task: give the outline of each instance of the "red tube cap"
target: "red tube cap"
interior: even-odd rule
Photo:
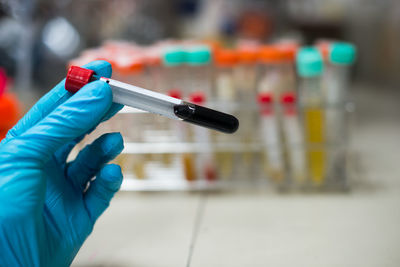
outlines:
[[[294,92],[287,92],[283,94],[282,94],[281,98],[281,102],[284,104],[292,104],[296,102],[296,96]]]
[[[263,104],[269,104],[273,102],[273,98],[272,93],[267,92],[263,92],[258,94],[258,103]]]
[[[190,102],[195,103],[193,104],[203,105],[206,100],[205,94],[202,92],[195,92],[190,95]]]
[[[85,85],[91,81],[93,77],[94,73],[94,71],[76,66],[71,66],[68,71],[65,83],[65,89],[71,93],[75,93]]]
[[[168,93],[169,96],[174,97],[172,98],[182,99],[182,94],[180,90],[178,89],[171,89]]]

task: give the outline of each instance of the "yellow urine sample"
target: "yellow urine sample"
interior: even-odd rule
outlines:
[[[196,180],[197,176],[196,174],[195,161],[193,154],[183,154],[182,157],[183,169],[186,181],[192,181]]]
[[[307,151],[308,165],[309,172],[311,180],[314,185],[321,185],[325,179],[326,159],[326,153],[324,150],[325,135],[324,124],[325,126],[324,117],[324,111],[320,108],[317,107],[313,108],[305,108],[305,121],[306,141],[308,145]]]
[[[222,179],[228,179],[232,176],[233,168],[233,153],[229,152],[219,152],[216,154],[216,158],[218,169],[218,173]]]
[[[133,173],[138,179],[142,179],[146,178],[146,173],[145,169],[146,161],[144,156],[140,155],[135,155],[130,163],[131,164],[131,169]]]
[[[164,166],[170,166],[172,163],[173,159],[173,155],[171,154],[162,154],[161,159],[162,162]]]

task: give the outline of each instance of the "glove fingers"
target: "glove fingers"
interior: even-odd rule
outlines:
[[[105,115],[102,120],[102,122],[106,121],[108,120],[121,110],[124,106],[120,104],[114,103],[113,103],[111,107],[107,113]]]
[[[123,177],[122,175],[120,166],[113,164],[109,164],[104,167],[99,173],[96,178],[91,184],[88,190],[85,194],[84,199],[87,211],[90,218],[93,224],[97,219],[105,210],[109,205],[110,201],[114,195],[119,189],[121,185]]]
[[[68,178],[72,183],[75,188],[79,191],[82,192],[86,186],[87,182],[98,173],[103,166],[111,160],[115,158],[124,148],[123,143],[122,137],[120,133],[109,133],[103,135],[97,139],[91,144],[86,146],[78,155],[75,160],[68,164],[66,173]]]
[[[112,93],[108,84],[101,81],[96,81],[90,83],[85,86],[33,127],[17,138],[19,144],[24,147],[27,152],[26,157],[44,162],[63,145],[82,135],[99,123],[110,108],[112,103]]]
[[[65,90],[65,79],[58,84],[49,92],[38,101],[28,112],[8,133],[6,137],[2,142],[8,142],[8,140],[12,138],[20,135],[36,124],[44,118],[56,108],[70,98],[72,94]],[[83,67],[94,70],[99,76],[110,77],[112,71],[111,66],[112,65],[105,61],[93,61],[83,66]]]
[[[60,164],[64,164],[73,148],[86,136],[84,135],[82,135],[72,141],[68,142],[70,143],[65,144],[59,149],[55,152],[55,158],[56,158],[58,163]]]

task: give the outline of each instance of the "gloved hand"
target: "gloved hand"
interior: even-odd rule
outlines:
[[[66,159],[70,151],[83,137],[100,123],[114,115],[123,106],[112,103],[112,93],[109,85],[101,81],[90,82],[73,96],[64,89],[64,81],[62,81],[39,101],[17,124],[0,144],[0,266],[69,266],[82,244],[91,232],[95,222],[107,207],[114,194],[120,187],[122,180],[121,168],[117,165],[106,163],[118,155],[123,150],[123,140],[119,133],[105,134],[82,150],[74,161],[67,163]],[[85,66],[101,76],[111,77],[111,65],[104,61],[95,61]],[[87,191],[83,190],[92,177],[97,177],[91,183]]]

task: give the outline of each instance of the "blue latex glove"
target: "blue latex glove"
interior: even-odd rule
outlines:
[[[67,156],[76,143],[101,122],[113,116],[123,106],[112,103],[112,93],[109,85],[101,81],[92,82],[73,95],[64,89],[64,80],[39,101],[18,123],[7,135],[0,145],[0,266],[68,266],[93,228],[95,221],[105,210],[114,194],[120,187],[122,180],[121,168],[116,164],[105,165],[123,150],[123,140],[119,133],[105,134],[82,150],[74,161],[66,163]],[[111,65],[104,61],[96,61],[85,66],[101,76],[111,77]],[[86,193],[84,190],[89,180],[95,177]]]

